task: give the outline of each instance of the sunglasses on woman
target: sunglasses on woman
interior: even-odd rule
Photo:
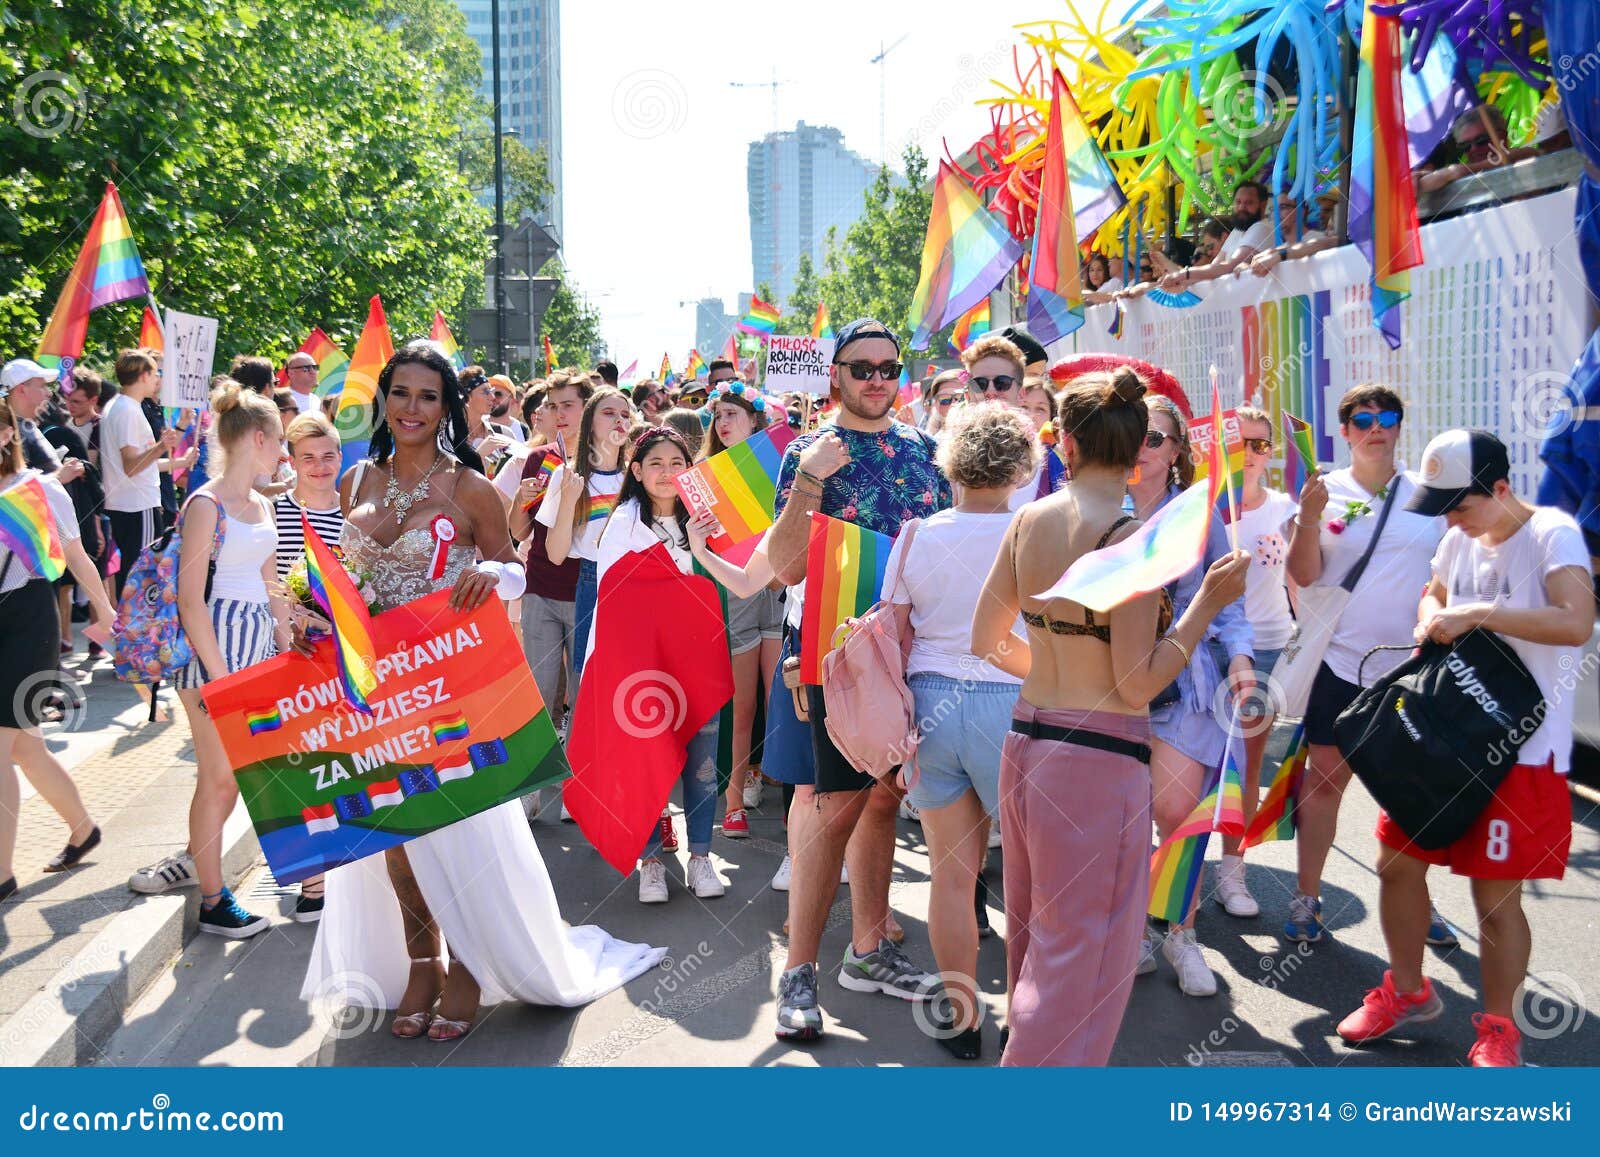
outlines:
[[[1158,430],[1151,429],[1146,432],[1143,445],[1152,450],[1160,449],[1166,441],[1175,437]]]
[[[866,382],[871,380],[875,374],[884,381],[897,380],[901,372],[902,364],[896,361],[875,364],[864,361],[845,363],[851,376],[856,382]]]
[[[1010,391],[1016,383],[1016,377],[1009,375],[997,375],[992,378],[984,377],[970,377],[967,384],[985,394],[989,393],[992,387],[995,393],[1002,394]]]
[[[1349,425],[1359,432],[1366,432],[1372,429],[1374,425],[1386,430],[1395,428],[1400,424],[1402,416],[1399,412],[1386,410],[1378,412],[1362,412],[1352,414],[1348,421]]]
[[[1257,454],[1265,455],[1271,453],[1273,446],[1272,440],[1263,438],[1243,438],[1243,444],[1246,449]]]
[[[952,395],[948,395],[936,399],[935,404],[942,408],[947,408],[953,405],[958,400],[956,396]]]

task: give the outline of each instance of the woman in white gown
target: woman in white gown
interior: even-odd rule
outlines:
[[[666,950],[615,940],[595,925],[569,929],[561,920],[553,889],[519,801],[512,801],[386,851],[335,869],[327,877],[326,902],[301,997],[397,1010],[392,1032],[403,1038],[457,1039],[469,1030],[480,1003],[510,999],[568,1007],[585,1004],[650,969]],[[466,436],[467,424],[453,368],[435,349],[418,345],[403,349],[388,362],[377,383],[384,414],[371,438],[372,461],[348,470],[339,488],[346,520],[341,542],[347,563],[369,574],[382,608],[395,607],[440,589],[453,588],[452,606],[470,608],[515,586],[522,575],[512,553],[501,500],[482,473]],[[434,548],[432,522],[444,513],[457,527],[441,580],[427,577]]]

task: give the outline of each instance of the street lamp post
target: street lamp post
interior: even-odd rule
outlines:
[[[504,371],[506,363],[505,355],[506,303],[504,284],[505,272],[504,243],[504,187],[500,37],[500,0],[491,0],[491,39],[493,106],[495,232],[495,352],[498,370]]]

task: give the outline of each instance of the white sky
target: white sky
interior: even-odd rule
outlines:
[[[720,0],[667,3],[624,0],[612,3],[571,3],[561,7],[565,215],[564,258],[574,279],[604,316],[603,332],[620,367],[634,359],[652,372],[666,351],[680,369],[694,340],[694,301],[719,295],[731,311],[739,293],[752,291],[746,177],[747,145],[774,128],[771,88],[730,88],[730,82],[787,81],[778,90],[778,128],[792,129],[797,120],[840,128],[847,147],[876,162],[880,151],[880,66],[869,64],[881,45],[907,38],[888,54],[886,122],[891,161],[914,139],[933,162],[943,154],[942,137],[956,156],[988,128],[988,112],[973,102],[993,92],[990,77],[1011,75],[1011,47],[1021,41],[1013,25],[1065,14],[1065,0],[920,0],[812,0],[807,4],[765,5]],[[1096,0],[1079,5],[1087,16]]]

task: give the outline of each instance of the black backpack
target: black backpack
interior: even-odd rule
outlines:
[[[1518,751],[1541,723],[1548,708],[1532,675],[1508,642],[1491,632],[1474,629],[1451,644],[1426,643],[1384,679],[1361,692],[1333,725],[1337,744],[1347,763],[1380,805],[1419,849],[1447,847],[1472,827],[1517,759]]]

